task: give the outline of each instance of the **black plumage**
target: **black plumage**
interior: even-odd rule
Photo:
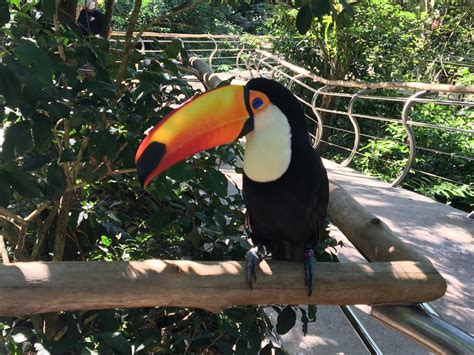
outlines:
[[[244,174],[243,181],[243,192],[251,229],[253,243],[257,245],[264,245],[272,254],[272,258],[276,260],[285,260],[302,261],[305,251],[316,248],[321,230],[325,225],[325,220],[329,194],[327,174],[319,155],[313,148],[309,140],[308,130],[303,109],[294,95],[282,85],[274,81],[260,78],[248,82],[247,87],[251,90],[260,91],[267,95],[271,102],[278,107],[287,118],[291,129],[291,162],[285,173],[275,181],[267,182],[255,182]]]

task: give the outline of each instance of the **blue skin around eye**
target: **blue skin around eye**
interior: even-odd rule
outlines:
[[[255,98],[252,102],[252,107],[255,109],[257,109],[262,106],[264,102],[263,101],[261,98]]]

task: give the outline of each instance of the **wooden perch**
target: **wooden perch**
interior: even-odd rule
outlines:
[[[258,281],[252,291],[246,283],[244,262],[229,261],[223,262],[208,262],[147,260],[126,262],[29,262],[0,265],[0,316],[18,316],[26,314],[72,310],[165,306],[196,307],[218,312],[233,305],[284,304],[366,304],[409,303],[430,301],[444,295],[443,281],[432,267],[423,263],[403,262],[359,264],[318,263],[316,267],[315,292],[308,298],[304,280],[302,263],[276,262],[262,263],[261,270],[257,273]]]
[[[345,190],[337,184],[331,181],[330,184],[330,195],[328,209],[328,214],[331,220],[351,242],[366,259],[373,262],[378,261],[398,261],[405,260],[416,261],[431,265],[431,261],[410,247],[403,243],[393,231],[382,221],[377,217],[369,212],[360,204]]]

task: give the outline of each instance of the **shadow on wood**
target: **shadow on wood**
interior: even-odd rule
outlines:
[[[302,264],[289,262],[262,262],[254,290],[249,290],[245,277],[245,262],[228,261],[224,262],[208,262],[148,260],[126,262],[29,262],[0,265],[0,315],[15,315],[72,310],[163,306],[196,307],[218,312],[233,305],[284,304],[402,304],[429,301],[442,296],[445,291],[445,282],[431,266],[414,262],[396,262],[361,264],[317,263],[315,290],[311,297],[307,297]]]

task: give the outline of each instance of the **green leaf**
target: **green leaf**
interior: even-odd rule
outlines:
[[[9,182],[8,179],[7,173],[3,171],[0,171],[0,206],[5,208],[8,206],[9,202],[12,197],[12,190]]]
[[[67,186],[66,177],[63,168],[59,166],[55,161],[49,167],[47,177],[48,184],[47,189],[47,197],[53,201],[59,199],[63,195],[65,191]]]
[[[22,94],[24,100],[34,106],[38,101],[48,101],[51,99],[49,94],[45,89],[44,83],[35,76],[32,76],[23,81]]]
[[[165,68],[170,71],[175,75],[178,75],[178,69],[176,65],[168,59],[164,58],[163,61],[162,61]]]
[[[30,121],[21,121],[11,126],[6,130],[3,145],[3,155],[6,160],[14,160],[17,156],[21,156],[28,150],[32,147],[31,126]]]
[[[299,33],[303,35],[310,29],[313,18],[313,14],[312,14],[310,6],[306,5],[305,4],[299,11],[296,18],[296,26],[298,30]]]
[[[119,332],[112,332],[108,331],[110,332],[105,332],[101,334],[100,338],[112,349],[125,354],[131,354],[131,346],[127,339]]]
[[[226,86],[231,85],[232,81],[236,78],[236,76],[232,76],[229,78],[221,81],[216,88],[218,88]]]
[[[244,320],[247,313],[246,310],[240,307],[232,307],[234,308],[229,308],[224,311],[225,314],[234,321],[237,322],[241,322]]]
[[[155,212],[150,218],[148,222],[148,226],[153,232],[157,233],[157,234],[162,232],[164,228],[170,224],[174,219],[172,215],[165,209],[159,209],[161,210]]]
[[[17,7],[20,8],[23,13],[27,13],[32,9],[37,6],[40,1],[41,0],[29,0],[24,4],[22,6],[21,2],[23,1],[19,0],[15,0],[17,4]]]
[[[104,235],[102,235],[101,238],[101,243],[106,246],[110,246],[112,243],[111,239]]]
[[[73,151],[70,149],[65,149],[62,153],[60,158],[60,162],[69,162],[76,161],[76,157],[77,158]]]
[[[48,155],[28,155],[22,159],[22,167],[23,171],[28,171],[37,170],[51,161],[51,157]]]
[[[9,181],[14,190],[23,196],[28,197],[36,197],[40,192],[38,183],[35,178],[31,175],[23,171],[17,166],[11,163],[4,166],[4,169],[7,173]]]
[[[52,132],[52,124],[50,120],[46,115],[35,113],[32,118],[32,127],[33,139],[35,148],[39,150],[43,150],[49,147],[51,143],[53,137]]]
[[[6,0],[0,0],[0,26],[2,26],[7,23],[8,23],[10,19],[10,15],[9,8],[8,4]]]
[[[151,345],[158,342],[161,338],[159,331],[155,329],[151,328],[147,328],[143,330],[142,330],[136,339],[134,343],[135,347],[135,352],[137,353],[140,351],[145,349]]]
[[[288,332],[291,328],[293,328],[296,322],[296,313],[289,305],[282,310],[278,316],[277,321],[276,329],[278,334],[284,334]]]
[[[115,95],[116,88],[113,84],[101,81],[90,81],[84,86],[87,88],[93,93],[98,96],[102,98],[109,98]]]
[[[118,145],[117,136],[109,132],[105,131],[101,131],[99,132],[95,132],[90,135],[90,142],[89,144],[90,154],[94,156],[98,160],[102,160],[104,156],[113,157],[116,153],[118,149]]]
[[[43,12],[44,16],[48,19],[52,19],[55,9],[55,4],[56,0],[41,0],[41,9]]]
[[[311,4],[311,10],[314,17],[316,17],[320,18],[325,15],[329,15],[330,13],[330,1],[332,0],[313,0]]]
[[[46,52],[41,49],[36,45],[32,42],[28,41],[24,41],[14,49],[14,53],[19,61],[19,62],[27,66],[33,65],[37,70],[37,76],[43,83],[48,85],[52,84],[53,68],[52,64]]]
[[[34,336],[34,333],[32,329],[24,327],[17,327],[15,328],[14,328],[10,334],[10,335],[16,343],[22,343],[26,341]]]
[[[9,0],[10,4],[14,5],[16,8],[20,8],[21,4],[21,0]]]
[[[176,58],[179,54],[182,46],[181,41],[177,40],[173,40],[164,50],[168,58]]]
[[[20,97],[21,89],[20,84],[17,78],[10,69],[4,66],[0,66],[0,91],[1,95],[5,98],[7,104],[13,107],[21,102],[21,95]]]
[[[253,323],[256,316],[256,308],[254,307],[249,307],[245,316],[244,320],[243,320],[239,329],[242,335],[246,335]]]
[[[195,169],[194,169],[184,162],[180,162],[167,170],[166,175],[172,179],[177,181],[179,182],[183,182],[192,179],[195,175]]]
[[[201,182],[204,189],[209,192],[213,192],[218,195],[223,197],[227,195],[228,181],[224,174],[221,172],[212,168],[211,168],[201,173]]]

